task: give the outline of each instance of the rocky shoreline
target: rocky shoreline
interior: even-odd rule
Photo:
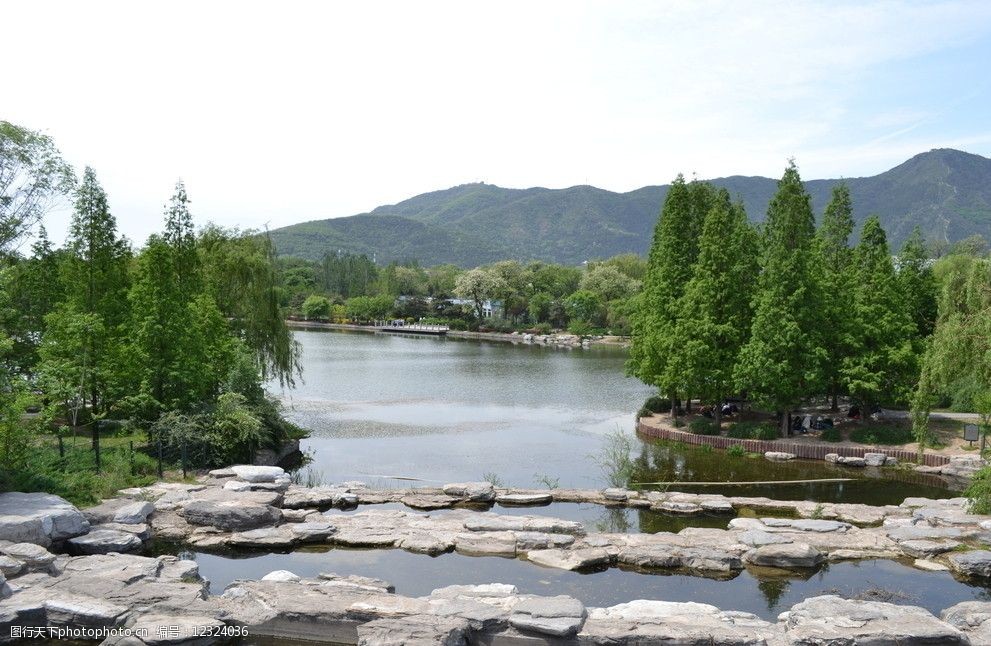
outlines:
[[[605,608],[586,608],[577,598],[522,595],[510,584],[446,587],[420,598],[398,596],[386,582],[327,573],[310,580],[279,570],[258,581],[235,581],[220,595],[210,596],[194,562],[171,556],[138,556],[152,538],[202,550],[281,550],[311,544],[402,550],[433,555],[454,551],[466,555],[516,557],[538,566],[578,571],[611,567],[729,578],[746,569],[808,570],[833,561],[867,559],[906,559],[922,571],[951,571],[958,577],[991,577],[991,517],[968,514],[965,499],[906,499],[901,505],[881,507],[619,489],[497,489],[488,483],[455,483],[432,489],[375,490],[355,482],[311,488],[296,486],[279,467],[239,466],[213,471],[195,483],[164,483],[121,491],[121,496],[81,512],[55,495],[0,493],[0,642],[14,630],[35,626],[148,628],[158,626],[211,627],[215,635],[187,635],[195,644],[222,641],[236,628],[260,635],[368,645],[377,644],[991,644],[991,602],[970,601],[943,610],[940,620],[923,608],[826,596],[805,599],[771,623],[748,613],[721,610],[706,604],[640,600]],[[535,514],[511,515],[489,511],[494,506],[535,506],[554,501],[652,509],[671,514],[727,514],[727,529],[689,527],[677,533],[635,534],[590,532],[581,523]],[[409,510],[367,510],[324,516],[329,507],[350,508],[400,502]],[[147,633],[143,638],[111,636],[106,643],[183,643]]]

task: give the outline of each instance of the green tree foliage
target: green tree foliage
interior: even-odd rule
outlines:
[[[482,268],[476,268],[460,274],[456,280],[454,293],[459,298],[471,301],[474,307],[476,317],[480,320],[484,317],[483,307],[486,300],[494,299],[495,295],[504,289],[500,277],[490,270]]]
[[[570,318],[591,327],[601,327],[605,322],[605,308],[602,298],[596,293],[586,290],[579,290],[566,299],[565,304]]]
[[[629,298],[639,291],[641,286],[639,281],[630,277],[611,264],[596,263],[583,275],[580,284],[580,289],[592,292],[596,294],[606,301],[610,301],[625,298]]]
[[[264,380],[275,379],[283,386],[291,386],[300,373],[300,349],[287,326],[279,300],[279,290],[274,248],[268,235],[250,235],[209,225],[200,233],[198,246],[199,256],[204,269],[205,286],[239,337],[254,354]]]
[[[853,308],[851,307],[854,282],[852,267],[853,253],[849,245],[854,226],[852,201],[847,183],[840,183],[833,188],[831,199],[824,212],[821,226],[816,234],[817,270],[820,283],[820,301],[818,307],[822,320],[829,322],[821,328],[821,338],[825,359],[822,364],[822,376],[830,397],[833,411],[838,409],[838,398],[843,388],[843,381],[840,371],[844,361],[851,353]]]
[[[937,315],[937,288],[931,265],[920,228],[916,227],[904,244],[898,257],[898,283],[907,311],[911,314],[915,327],[915,338],[919,340],[924,339],[932,334]]]
[[[786,433],[787,413],[805,397],[817,391],[822,354],[818,332],[822,325],[815,308],[819,292],[809,263],[815,229],[811,205],[795,164],[791,163],[778,184],[778,189],[769,206],[764,230],[760,272],[754,304],[754,315],[750,338],[742,350],[735,374],[737,386],[746,391],[757,405],[781,413],[782,426]]]
[[[325,319],[329,317],[331,312],[331,302],[325,297],[314,294],[308,297],[304,302],[302,306],[303,315],[307,320],[316,319]]]
[[[7,252],[15,242],[23,238],[60,197],[71,192],[75,182],[72,170],[63,160],[52,139],[43,133],[0,120],[0,252]]]
[[[368,295],[378,278],[379,270],[371,260],[365,255],[345,254],[329,254],[324,256],[319,266],[319,285],[325,292],[338,295],[344,299],[356,296]]]
[[[678,304],[692,273],[692,269],[698,254],[698,235],[701,231],[703,221],[713,202],[715,191],[711,185],[698,182],[686,183],[680,174],[673,183],[666,197],[655,231],[647,262],[647,269],[638,308],[631,318],[632,344],[628,369],[630,373],[670,394],[674,406],[677,385],[666,380],[668,358],[671,354],[675,328],[679,317]]]
[[[846,388],[854,400],[865,406],[891,401],[905,401],[915,376],[915,353],[912,346],[914,327],[905,307],[884,232],[877,217],[872,215],[864,223],[859,242],[854,252],[853,270],[854,282],[852,303],[853,341],[851,354],[842,362],[841,372]]]
[[[667,380],[678,385],[678,390],[695,394],[705,401],[714,403],[716,427],[720,422],[720,406],[724,397],[734,392],[734,369],[740,351],[747,339],[751,323],[751,290],[757,277],[756,248],[756,234],[749,224],[742,206],[732,206],[728,193],[722,189],[705,219],[699,243],[699,256],[692,276],[681,299],[680,308],[681,315],[676,324]]]

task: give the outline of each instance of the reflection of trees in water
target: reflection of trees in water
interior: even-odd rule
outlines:
[[[631,525],[628,513],[629,510],[624,507],[606,507],[594,523],[597,531],[603,533],[629,533]]]
[[[773,611],[778,605],[781,599],[788,590],[790,583],[786,578],[771,578],[767,579],[759,580],[758,587],[766,601],[768,610]]]

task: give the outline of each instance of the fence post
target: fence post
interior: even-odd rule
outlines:
[[[181,459],[183,476],[184,480],[187,476],[187,459],[186,442],[184,438],[181,445]]]
[[[163,467],[162,448],[161,439],[158,437],[157,444],[158,472],[158,476],[160,479],[163,478]]]

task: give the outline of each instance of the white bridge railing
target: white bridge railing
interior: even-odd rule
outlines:
[[[418,332],[441,333],[445,333],[450,330],[449,326],[443,325],[437,325],[413,323],[413,324],[395,321],[377,321],[376,326],[382,329],[399,331]]]

